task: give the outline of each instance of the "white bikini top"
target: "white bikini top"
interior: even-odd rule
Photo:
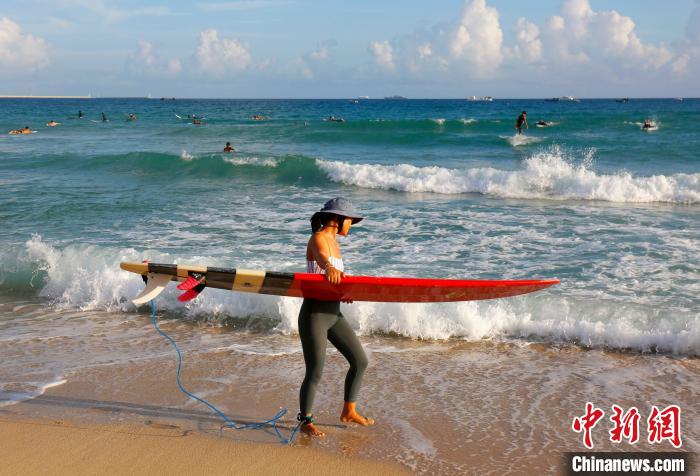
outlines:
[[[321,268],[315,260],[307,260],[307,272],[315,274],[325,274],[325,270]],[[331,256],[330,248],[330,244],[328,244],[329,250],[329,260],[332,265],[341,272],[344,271],[344,264],[342,258],[338,258]]]
[[[307,260],[307,272],[315,274],[325,274],[325,270],[321,268],[315,260]],[[342,258],[336,258],[331,256],[329,259],[330,263],[337,269],[340,271],[344,271],[344,264]]]

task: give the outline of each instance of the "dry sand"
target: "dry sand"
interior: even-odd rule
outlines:
[[[348,458],[307,448],[267,444],[257,444],[213,437],[165,424],[77,424],[62,420],[24,420],[0,419],[0,475],[48,474],[145,474],[150,475],[169,474],[231,474],[240,475],[283,474],[384,475],[409,473],[398,466],[356,458]]]

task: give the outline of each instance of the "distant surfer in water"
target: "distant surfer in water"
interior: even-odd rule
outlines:
[[[297,417],[301,424],[301,431],[311,436],[321,437],[326,435],[314,425],[312,409],[316,388],[322,376],[328,339],[348,361],[350,365],[345,381],[344,390],[344,405],[340,418],[341,422],[353,422],[363,426],[374,425],[373,419],[362,416],[356,410],[356,401],[368,360],[359,340],[340,310],[340,301],[323,301],[305,298],[302,304],[298,320],[298,326],[306,368],[306,373],[300,391],[300,412]],[[306,256],[308,273],[324,274],[326,281],[334,285],[339,284],[344,276],[344,266],[339,246],[336,240],[337,235],[347,236],[352,225],[360,221],[364,218],[356,212],[349,201],[339,197],[328,201],[320,211],[315,213],[311,219],[312,235],[308,242]]]
[[[226,142],[226,144],[223,150],[223,152],[228,153],[235,152],[235,149],[232,147],[230,142]]]
[[[526,111],[522,111],[522,112],[518,117],[516,121],[515,129],[516,129],[518,134],[522,134],[522,129],[524,124],[525,129],[526,129],[530,128],[528,127],[527,118],[526,120],[527,113]]]
[[[60,123],[53,120],[51,120],[45,124],[47,125],[45,126],[50,127],[55,127],[60,125]]]
[[[102,122],[108,122],[108,120],[104,112],[101,113],[102,117]]]
[[[33,131],[27,126],[26,126],[22,129],[18,129],[9,131],[8,134],[13,135],[18,135],[31,134]]]
[[[83,119],[84,115],[82,111],[83,110],[79,110],[78,114],[78,118],[81,119]]]
[[[134,113],[130,113],[128,116],[127,121],[134,121],[138,119]]]

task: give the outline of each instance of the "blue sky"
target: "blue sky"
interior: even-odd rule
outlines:
[[[502,97],[544,97],[568,94],[584,97],[649,96],[700,96],[700,0],[651,1],[541,0],[532,3],[507,0],[382,1],[232,0],[173,1],[57,0],[50,2],[28,0],[0,6],[0,94],[71,94],[203,97],[337,97],[403,95],[410,97],[462,97],[481,94]]]

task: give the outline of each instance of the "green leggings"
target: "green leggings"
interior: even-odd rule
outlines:
[[[328,339],[349,362],[350,368],[345,379],[344,398],[346,402],[355,402],[368,361],[366,355],[358,338],[340,311],[340,301],[321,301],[310,299],[304,299],[298,319],[298,326],[306,368],[306,373],[300,391],[300,410],[302,415],[311,414],[316,388],[322,376],[325,359],[327,341]]]

